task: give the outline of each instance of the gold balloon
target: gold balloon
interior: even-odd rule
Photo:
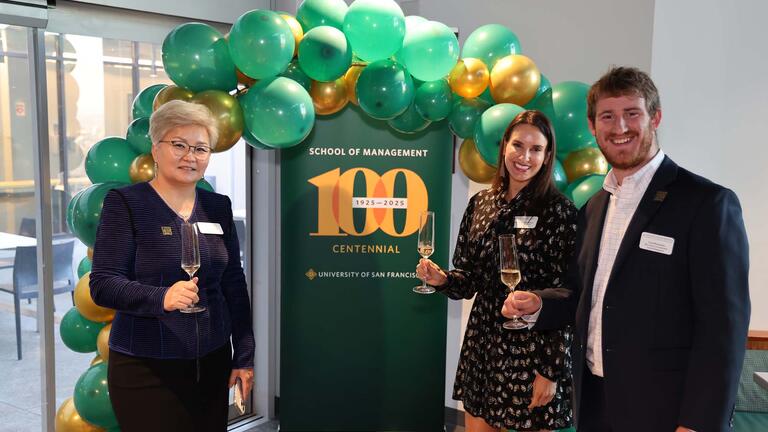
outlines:
[[[480,96],[486,89],[489,83],[490,79],[488,68],[481,60],[474,58],[465,58],[459,60],[449,75],[449,84],[453,92],[465,98],[474,98]]]
[[[155,175],[154,164],[155,162],[151,153],[146,153],[138,156],[134,159],[129,168],[129,175],[132,183],[147,182],[153,179]]]
[[[569,184],[577,179],[590,174],[606,174],[608,171],[608,162],[598,148],[593,147],[589,147],[584,149],[576,151],[570,153],[563,162],[563,165]]]
[[[361,73],[365,66],[363,65],[352,65],[345,74],[344,79],[346,83],[347,98],[349,102],[353,103],[354,105],[358,105],[358,100],[356,92],[356,87],[357,81]]]
[[[108,343],[111,330],[112,322],[103,327],[100,331],[97,337],[97,352],[99,353],[99,357],[105,361],[109,362],[109,347]]]
[[[194,92],[174,85],[168,85],[158,92],[153,102],[153,111],[157,110],[162,105],[172,100],[178,100],[189,101],[194,96]]]
[[[101,432],[107,430],[85,422],[76,410],[72,396],[64,401],[57,411],[55,419],[55,432]]]
[[[299,44],[303,38],[304,32],[301,25],[296,18],[290,15],[286,14],[279,14],[288,24],[294,37],[295,43],[294,54],[294,58],[298,53]]]
[[[235,69],[236,71],[237,81],[247,87],[250,87],[254,85],[257,81],[257,80],[249,77],[237,68]]]
[[[92,360],[90,364],[90,366],[93,366],[104,362],[104,360],[100,355],[96,355]]]
[[[537,67],[531,59],[523,55],[509,55],[499,60],[494,66],[490,74],[490,89],[493,99],[498,103],[509,103],[516,104],[520,106],[524,105],[533,99],[540,85],[541,79],[541,74]]]
[[[493,179],[497,169],[484,161],[478,151],[475,143],[472,138],[466,138],[462,143],[459,150],[459,154],[458,158],[460,167],[464,173],[469,179],[478,183],[490,183]]]
[[[99,306],[95,304],[91,296],[89,284],[90,276],[90,272],[87,272],[78,282],[75,288],[74,295],[75,306],[82,316],[89,320],[97,322],[108,322],[113,320],[115,315],[115,310]]]
[[[87,255],[88,257],[92,262],[93,258],[93,248],[89,248],[91,247],[87,248]]]
[[[236,98],[221,90],[206,90],[195,95],[190,101],[201,104],[209,108],[217,122],[219,133],[219,138],[213,149],[215,153],[223,152],[229,149],[237,143],[241,137],[244,125],[244,115],[239,103]]]
[[[310,94],[312,99],[316,114],[321,115],[328,115],[336,113],[345,107],[348,101],[347,92],[347,84],[343,77],[331,82],[325,82],[313,81],[311,85]]]

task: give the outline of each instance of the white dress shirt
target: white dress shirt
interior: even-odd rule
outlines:
[[[603,301],[609,278],[611,274],[616,256],[628,226],[645,192],[653,177],[664,158],[664,154],[660,149],[655,157],[639,170],[631,175],[624,178],[622,184],[618,184],[613,169],[608,173],[604,181],[603,187],[610,195],[600,246],[598,264],[594,280],[589,321],[586,354],[587,365],[593,374],[603,377],[602,334],[602,319]]]

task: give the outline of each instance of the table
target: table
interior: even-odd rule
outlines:
[[[754,381],[763,388],[767,390],[768,390],[768,372],[754,372]]]
[[[20,246],[36,246],[36,238],[32,237],[23,236],[4,232],[0,232],[0,249],[14,249]]]

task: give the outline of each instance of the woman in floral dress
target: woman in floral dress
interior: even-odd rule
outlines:
[[[467,325],[454,385],[453,398],[463,402],[467,432],[497,432],[504,428],[520,431],[544,431],[566,428],[572,425],[570,344],[573,332],[568,328],[552,331],[508,330],[501,327],[505,320],[500,312],[509,290],[500,280],[498,236],[502,234],[514,233],[522,278],[516,289],[533,291],[558,288],[564,286],[567,264],[575,246],[576,208],[554,187],[552,176],[556,147],[551,123],[540,111],[524,111],[512,121],[505,132],[499,152],[499,167],[492,187],[471,197],[463,218],[453,258],[454,270],[444,271],[428,259],[422,259],[417,267],[417,274],[451,299],[475,299]]]

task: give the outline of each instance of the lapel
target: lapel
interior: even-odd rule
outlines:
[[[617,274],[630,252],[638,247],[641,234],[653,217],[663,202],[666,196],[666,187],[676,178],[678,167],[668,156],[665,156],[661,164],[654,175],[637,208],[628,226],[616,256],[608,283],[608,287]]]

